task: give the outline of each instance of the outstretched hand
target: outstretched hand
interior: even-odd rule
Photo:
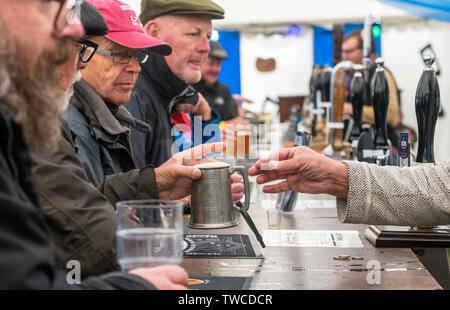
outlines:
[[[281,180],[281,183],[264,186],[263,191],[267,193],[278,193],[290,190],[306,193],[316,194],[323,193],[333,195],[340,198],[346,198],[348,193],[348,185],[347,168],[345,164],[331,159],[318,153],[307,147],[299,147],[283,149],[274,153],[268,158],[257,161],[254,166],[249,169],[249,175],[258,176],[256,180],[258,184],[263,184],[274,181]]]

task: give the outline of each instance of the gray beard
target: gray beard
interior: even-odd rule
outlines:
[[[69,90],[64,94],[62,99],[61,100],[60,113],[62,113],[66,110],[70,103],[70,100],[73,95],[74,91],[73,90]]]
[[[61,102],[60,111],[62,113],[65,111],[70,103],[70,100],[74,93],[73,85],[81,80],[82,76],[80,70],[78,70],[75,74],[73,78],[71,83],[71,87],[66,91]]]

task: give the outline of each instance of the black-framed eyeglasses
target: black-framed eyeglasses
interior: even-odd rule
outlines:
[[[110,50],[97,49],[97,52],[102,54],[108,56],[112,57],[113,62],[119,64],[128,64],[132,57],[137,57],[138,61],[142,64],[146,63],[149,57],[148,53],[145,52],[141,50],[135,50],[131,49],[128,51],[118,52],[108,51]]]
[[[95,53],[98,47],[98,44],[89,40],[85,39],[81,39],[77,41],[76,41],[75,45],[79,51],[79,58],[81,62],[85,63],[89,62]]]
[[[49,1],[54,1],[58,2],[60,6],[54,21],[54,29],[58,31],[64,29],[68,24],[72,24],[79,19],[80,15],[81,5],[84,0],[46,0]]]

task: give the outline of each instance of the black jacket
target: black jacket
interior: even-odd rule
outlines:
[[[133,275],[119,273],[84,279],[81,285],[69,285],[66,280],[66,272],[56,270],[46,224],[38,203],[37,197],[34,191],[30,170],[31,161],[23,138],[21,128],[4,115],[0,102],[0,240],[0,289],[150,289],[154,287],[146,281]]]
[[[202,94],[211,107],[218,111],[222,120],[227,121],[237,117],[238,116],[238,112],[236,104],[227,85],[221,82],[217,81],[211,85],[207,85],[205,81],[201,79],[200,83],[194,84],[195,89]]]
[[[148,61],[142,65],[142,69],[132,93],[130,101],[124,105],[130,113],[136,118],[150,125],[151,131],[147,133],[143,133],[132,129],[131,134],[133,156],[137,169],[151,164],[158,167],[169,159],[172,155],[175,138],[172,134],[171,114],[174,110],[177,103],[187,103],[196,104],[198,99],[197,95],[193,87],[178,78],[171,70],[168,66],[163,56],[151,53]],[[212,109],[212,120],[208,121],[202,122],[202,129],[211,124],[217,125],[217,133],[214,133],[210,136],[202,135],[202,140],[200,143],[221,141],[219,125],[220,117],[216,111]],[[177,147],[177,151],[181,150]]]

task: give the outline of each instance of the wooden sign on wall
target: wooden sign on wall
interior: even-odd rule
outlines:
[[[257,58],[256,63],[256,67],[259,72],[271,72],[275,70],[276,68],[276,60],[273,58],[264,59],[262,58]]]

